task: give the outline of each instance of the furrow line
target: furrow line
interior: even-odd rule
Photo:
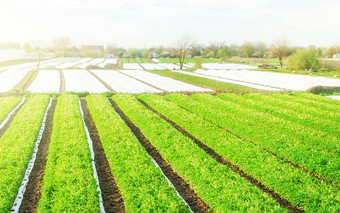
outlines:
[[[23,105],[27,100],[24,98],[8,115],[3,121],[0,125],[0,139],[2,136],[8,128],[12,122],[14,118],[19,111],[22,107]]]
[[[284,198],[279,194],[273,190],[268,188],[264,184],[257,180],[249,174],[244,171],[236,165],[231,162],[224,157],[220,155],[214,150],[205,144],[187,131],[171,120],[160,113],[145,102],[142,100],[138,99],[145,107],[153,112],[159,116],[164,120],[166,121],[185,136],[190,138],[191,139],[201,148],[218,162],[224,165],[226,165],[241,176],[245,178],[251,182],[251,183],[259,188],[263,191],[268,194],[276,200],[281,206],[286,208],[290,212],[305,212],[296,206],[295,206],[286,199]]]
[[[185,201],[193,212],[208,212],[210,208],[195,192],[191,186],[177,173],[169,163],[165,161],[165,160],[161,154],[151,143],[141,131],[127,116],[111,98],[109,100],[112,106],[127,125],[131,130],[136,137],[149,155],[158,165],[161,169],[163,173],[170,181],[176,190],[179,194]]]

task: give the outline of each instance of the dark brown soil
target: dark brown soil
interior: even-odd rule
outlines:
[[[110,91],[114,93],[116,93],[116,91],[111,87],[103,80],[98,76],[96,74],[89,70],[86,70],[91,74],[97,79]]]
[[[210,207],[196,194],[194,190],[174,169],[163,157],[160,153],[150,142],[137,126],[133,123],[130,120],[123,112],[115,102],[111,99],[109,99],[111,104],[119,115],[125,122],[134,134],[138,139],[141,144],[146,150],[149,155],[156,161],[165,175],[171,182],[174,186],[178,192],[188,204],[193,212],[207,212],[211,211]]]
[[[28,213],[37,212],[37,207],[41,197],[41,190],[43,185],[44,173],[46,165],[47,158],[50,141],[50,137],[52,132],[53,126],[53,117],[57,101],[58,100],[54,99],[50,108],[47,114],[47,118],[46,120],[45,127],[39,147],[36,158],[35,163],[30,175],[29,180],[23,199],[19,212],[23,212]]]
[[[120,71],[117,71],[120,73],[134,79],[147,85],[163,92],[167,92],[167,91],[157,87],[141,80],[125,73]]]
[[[65,93],[66,89],[65,84],[65,78],[63,73],[62,70],[59,70],[60,78],[60,93]]]
[[[93,148],[95,153],[95,157],[96,167],[103,199],[105,211],[109,213],[110,212],[125,212],[125,207],[124,200],[115,181],[115,179],[111,171],[110,165],[104,151],[101,140],[96,127],[93,121],[88,109],[86,100],[81,98],[81,104],[84,114],[84,118],[85,122],[90,134],[90,136],[93,142]]]
[[[177,124],[160,113],[154,109],[142,100],[139,99],[140,102],[150,110],[161,117],[184,135],[190,138],[191,139],[201,148],[208,154],[214,158],[217,161],[222,164],[227,166],[237,173],[242,177],[246,178],[248,180],[254,185],[261,189],[263,191],[268,194],[276,200],[281,206],[286,208],[289,212],[303,212],[305,211],[299,208],[300,207],[295,206],[286,199],[284,198],[279,194],[273,190],[268,188],[264,184],[257,180],[249,174],[244,171],[236,165],[231,162],[222,156],[218,154],[218,153],[191,134]]]
[[[1,130],[0,128],[0,139],[2,136],[6,131],[9,127],[15,117],[19,111],[23,106],[26,102],[28,100],[25,100],[25,101],[13,114],[7,122]]]

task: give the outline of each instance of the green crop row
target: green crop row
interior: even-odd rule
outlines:
[[[297,126],[295,130],[289,121],[282,119],[276,119],[275,117],[251,111],[245,108],[241,108],[233,103],[225,101],[217,97],[203,94],[196,94],[191,97],[200,102],[195,102],[188,97],[183,96],[181,99],[177,98],[173,101],[179,102],[187,106],[189,110],[200,115],[229,130],[243,137],[251,140],[263,147],[287,159],[321,175],[335,183],[339,183],[339,174],[338,170],[340,162],[338,155],[336,155],[338,145],[333,141],[320,140],[320,144],[316,144],[318,137],[306,136],[297,137],[304,134],[304,129]],[[276,128],[271,128],[270,125],[276,125]],[[334,152],[328,152],[323,150],[331,150]],[[172,100],[171,96],[168,97]]]
[[[104,96],[96,95],[87,96],[88,105],[93,120],[97,128],[107,158],[110,163],[111,169],[120,190],[122,194],[127,212],[188,212],[188,208],[184,204],[182,200],[177,196],[174,189],[173,190],[162,175],[160,170],[156,167],[142,146],[121,118],[120,118]]]
[[[185,136],[160,117],[144,107],[136,98],[126,95],[116,95],[112,98],[129,118],[143,133],[149,140],[159,151],[167,162],[192,186],[195,191],[215,212],[246,211],[262,212],[269,211],[281,212],[287,210],[279,206],[272,197],[265,193],[245,179],[242,178],[228,167],[219,163],[195,144],[193,140]]]
[[[216,96],[221,98],[225,103],[229,107],[248,117],[249,113],[255,115],[257,122],[277,130],[278,132],[289,133],[293,134],[293,136],[300,136],[302,142],[304,140],[315,141],[318,147],[320,142],[326,145],[325,150],[330,151],[328,148],[333,147],[335,152],[340,154],[339,144],[340,132],[339,122],[334,121],[312,116],[304,113],[297,113],[293,110],[288,110],[284,107],[278,107],[273,111],[269,110],[274,108],[270,104],[264,101],[259,101],[243,98],[239,95],[231,94],[220,94]],[[264,111],[258,109],[258,107],[253,108],[253,104],[257,104],[262,103],[266,108]],[[263,116],[264,121],[258,118]],[[251,104],[247,103],[251,102]]]
[[[78,97],[74,95],[63,95],[58,98],[58,101],[53,119],[53,127],[47,160],[44,180],[44,184],[42,190],[42,196],[38,206],[38,212],[99,212],[99,204],[97,186],[93,174],[93,170],[91,164],[91,157],[80,111],[78,101]]]
[[[243,96],[245,101],[249,102],[253,102],[252,101],[256,103],[256,105],[260,105],[261,104],[266,107],[273,107],[271,108],[290,110],[290,112],[294,112],[294,113],[299,115],[298,117],[302,116],[303,115],[307,115],[312,116],[316,121],[316,119],[327,120],[331,122],[338,122],[340,119],[340,113],[336,111],[324,111],[324,107],[315,107],[313,104],[313,107],[306,106],[305,104],[298,103],[293,101],[280,99],[279,97],[281,96],[285,96],[287,95],[279,94],[264,94],[252,93],[248,93]],[[296,101],[297,100],[302,98],[298,96],[295,96]],[[266,104],[262,104],[262,102],[264,103]]]
[[[172,78],[173,79],[182,81],[191,84],[198,86],[208,88],[217,91],[222,91],[227,92],[234,91],[232,92],[239,91],[243,92],[247,91],[251,91],[254,92],[259,91],[259,90],[239,85],[222,82],[214,80],[201,77],[188,75],[180,73],[167,70],[151,71],[151,70],[147,72],[149,72],[163,76]]]
[[[187,131],[205,144],[213,149],[219,154],[238,165],[239,167],[270,188],[274,190],[297,206],[299,206],[310,212],[334,210],[340,207],[335,205],[340,200],[335,197],[339,191],[336,187],[326,183],[283,161],[275,156],[263,150],[259,147],[247,141],[240,139],[226,131],[223,130],[195,114],[193,114],[173,103],[165,100],[163,97],[155,95],[139,95],[139,97],[156,110],[182,127]],[[175,101],[181,99],[180,95],[171,95],[170,99]],[[316,200],[323,200],[317,205],[313,202]]]
[[[298,93],[295,95],[288,94],[280,95],[282,94],[277,95],[273,94],[273,96],[278,98],[281,100],[287,100],[302,104],[306,106],[318,109],[329,112],[335,112],[338,118],[340,117],[340,105],[338,100],[336,100],[324,97],[306,93]]]
[[[22,98],[23,97],[5,97],[7,98],[3,98],[0,102],[0,124],[1,124],[12,110],[21,102]]]
[[[0,212],[8,212],[12,206],[17,194],[29,162],[32,156],[34,147],[39,134],[43,119],[49,100],[49,96],[36,96],[31,98],[22,108],[15,117],[11,125],[0,139]]]

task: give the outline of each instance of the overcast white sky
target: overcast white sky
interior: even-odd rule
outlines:
[[[129,47],[147,47],[159,45],[168,46],[184,34],[189,35],[199,43],[206,44],[217,41],[223,41],[227,44],[241,44],[247,41],[263,41],[269,45],[275,39],[286,37],[292,45],[305,46],[311,45],[322,46],[340,45],[340,0],[228,0],[108,0],[0,0],[0,42],[22,42],[40,39],[48,41],[60,37],[69,37],[73,44],[105,44],[114,43],[120,46]]]

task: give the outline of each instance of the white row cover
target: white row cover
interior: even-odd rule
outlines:
[[[58,70],[40,70],[35,80],[30,86],[28,89],[28,91],[35,92],[59,92],[60,90],[60,75]]]
[[[174,70],[179,70],[180,68],[180,66],[175,64],[169,63],[159,63],[158,65],[165,68],[165,69]],[[182,68],[185,69],[185,67]]]
[[[128,75],[161,89],[170,92],[185,92],[183,91],[192,92],[208,92],[212,91],[212,90],[199,87],[170,78],[154,74],[145,71],[137,70],[139,71],[133,70],[121,70],[120,72]]]
[[[326,86],[340,86],[340,79],[332,79],[328,78],[307,76],[292,74],[273,73],[261,71],[241,70],[198,70],[194,73],[200,74],[222,78],[223,78],[251,83],[263,85],[271,87],[275,87],[285,89],[303,91],[308,89],[311,87],[319,85]]]
[[[202,66],[203,68],[215,70],[244,70],[253,69],[257,69],[257,67],[255,66],[245,65],[239,64],[221,63],[203,63]]]
[[[141,66],[145,68],[147,70],[163,70],[165,69],[157,64],[151,63],[141,63]]]
[[[27,68],[28,69],[10,69],[0,73],[0,92],[5,92],[12,89],[14,87],[24,78],[31,69]]]
[[[123,65],[123,69],[134,70],[140,70],[143,68],[137,63],[124,63]]]

